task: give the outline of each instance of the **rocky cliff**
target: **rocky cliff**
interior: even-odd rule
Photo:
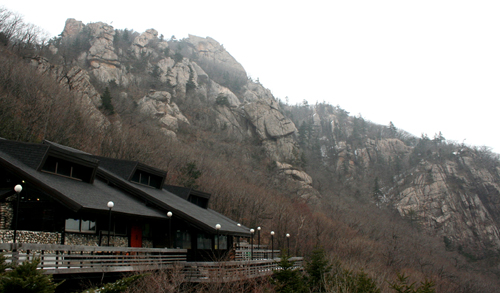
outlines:
[[[248,78],[244,69],[216,40],[191,35],[183,40],[165,40],[154,28],[141,33],[125,30],[117,30],[105,23],[84,24],[74,19],[68,19],[60,39],[49,46],[54,58],[64,65],[57,66],[42,58],[34,59],[33,63],[42,71],[52,75],[72,89],[81,93],[81,101],[93,119],[98,120],[104,129],[111,123],[119,123],[123,115],[139,116],[160,128],[167,139],[178,139],[181,126],[196,124],[237,144],[249,143],[261,146],[270,160],[274,162],[276,175],[282,179],[296,197],[310,203],[319,203],[333,197],[350,198],[391,208],[416,226],[442,239],[447,248],[462,251],[481,257],[489,251],[500,250],[500,165],[494,156],[473,148],[448,142],[441,138],[418,138],[395,128],[373,124],[360,117],[354,117],[339,107],[322,104],[289,106],[278,102],[267,88]],[[105,87],[110,87],[117,115],[103,115],[101,96]]]
[[[44,62],[38,61],[37,66],[44,71],[49,71],[71,87],[81,90],[87,104],[92,103],[97,114],[91,115],[96,119],[107,120],[97,110],[101,105],[101,97],[93,87],[88,85],[89,75],[102,87],[114,87],[117,93],[113,103],[119,109],[124,104],[134,104],[132,111],[156,123],[166,136],[175,140],[180,123],[190,124],[190,106],[179,107],[178,105],[197,105],[204,108],[203,112],[209,119],[213,131],[223,133],[230,139],[241,142],[246,140],[257,141],[265,149],[268,156],[282,166],[290,166],[280,169],[281,174],[293,182],[297,182],[300,187],[297,191],[298,196],[308,200],[317,198],[319,194],[312,186],[312,179],[306,174],[296,176],[289,172],[291,165],[285,164],[295,160],[299,152],[294,136],[297,130],[293,122],[284,116],[279,104],[268,89],[248,78],[244,69],[215,39],[190,35],[187,39],[166,41],[158,37],[157,30],[149,29],[141,34],[131,31],[120,31],[102,22],[86,24],[74,19],[68,19],[58,44],[50,46],[54,56],[69,50],[77,53],[72,60],[64,60],[73,67],[68,72],[78,72],[87,78],[63,78],[71,75],[62,69],[58,71],[53,69]]]
[[[314,144],[317,144],[321,164],[327,179],[335,181],[334,185],[338,196],[350,196],[357,195],[376,204],[395,208],[401,216],[416,226],[441,239],[448,249],[457,250],[475,258],[485,256],[500,249],[500,164],[497,155],[492,153],[486,148],[471,147],[446,141],[442,135],[436,135],[433,140],[425,136],[417,138],[395,128],[392,124],[388,126],[375,125],[359,117],[350,117],[341,109],[323,105],[315,105],[306,115],[302,114],[302,125],[299,129],[299,137],[309,136],[303,146],[314,152]],[[333,179],[342,174],[341,179]]]

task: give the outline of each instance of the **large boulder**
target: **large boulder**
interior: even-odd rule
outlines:
[[[306,202],[314,203],[321,197],[319,192],[313,188],[312,184],[313,182],[312,177],[305,172],[295,167],[290,164],[280,162],[276,162],[277,169],[279,174],[283,176],[289,181],[293,183],[297,186],[295,190],[297,196]]]
[[[138,102],[138,110],[143,114],[156,120],[160,123],[160,127],[166,131],[171,136],[171,131],[177,131],[179,122],[189,123],[188,119],[182,114],[178,107],[175,103],[171,101],[171,94],[167,92],[163,91],[156,91],[152,90]]]
[[[447,237],[447,245],[457,248],[461,247],[469,252],[475,251],[474,253],[488,249],[500,249],[500,228],[497,223],[499,215],[496,208],[491,204],[498,201],[496,196],[488,197],[492,194],[500,195],[500,186],[495,181],[491,173],[487,170],[474,165],[470,157],[463,157],[460,163],[448,160],[440,164],[431,163],[424,160],[419,164],[418,168],[398,183],[406,187],[393,197],[394,205],[401,215],[426,228],[441,237]]]
[[[225,70],[234,74],[239,75],[246,77],[246,72],[241,64],[236,61],[225,49],[222,45],[220,45],[217,41],[210,37],[204,38],[192,35],[188,35],[190,36],[185,40],[189,43],[193,45],[197,53],[198,57],[201,62],[208,61],[212,66],[216,66],[221,68],[225,68]]]
[[[141,58],[145,56],[151,55],[158,56],[158,53],[168,48],[168,42],[158,39],[158,32],[154,29],[148,29],[143,33],[135,38],[132,44],[131,49],[134,53],[137,58]],[[152,46],[154,42],[155,46]]]
[[[290,135],[297,131],[296,127],[292,121],[284,116],[274,105],[261,101],[256,102],[250,103],[244,105],[244,110],[250,122],[254,125],[258,136],[260,140],[274,139]]]
[[[79,33],[80,33],[84,26],[83,22],[82,21],[78,21],[72,18],[70,18],[66,20],[66,21],[64,29],[61,35],[64,38],[75,36]]]
[[[80,104],[82,110],[87,118],[95,122],[98,127],[103,131],[111,124],[107,118],[98,109],[102,104],[101,96],[91,84],[88,72],[77,66],[72,67],[67,71],[63,66],[50,64],[47,59],[40,57],[36,57],[31,60],[31,65],[35,66],[40,73],[50,75],[62,85],[74,93],[75,93],[78,98],[76,102]]]

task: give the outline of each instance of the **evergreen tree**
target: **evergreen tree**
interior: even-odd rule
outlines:
[[[102,108],[109,114],[114,114],[114,108],[111,101],[112,99],[111,94],[108,87],[106,87],[104,92],[102,96],[101,95],[102,103]]]
[[[201,171],[197,169],[196,163],[194,160],[193,162],[189,162],[185,167],[181,169],[182,174],[180,180],[179,180],[181,185],[185,187],[196,189],[199,187],[196,183],[196,180],[200,177],[202,173]]]
[[[281,293],[293,293],[308,292],[304,283],[304,281],[299,270],[294,267],[294,262],[289,260],[289,256],[282,254],[281,259],[278,264],[281,269],[274,271],[271,281],[271,283],[275,285],[275,291]]]
[[[59,284],[53,283],[51,275],[45,275],[42,270],[38,270],[37,267],[39,263],[39,258],[32,261],[25,261],[21,264],[13,267],[13,269],[8,271],[0,272],[0,292],[32,293],[53,293]],[[5,266],[4,262],[2,266]]]
[[[310,260],[306,264],[305,269],[308,275],[307,282],[311,290],[315,292],[323,292],[325,289],[325,280],[326,274],[332,270],[332,266],[327,259],[324,249],[320,247],[316,247],[312,252],[310,256]]]
[[[391,283],[390,281],[389,286],[389,287],[399,293],[435,293],[434,283],[432,281],[426,280],[423,282],[421,282],[420,286],[417,286],[415,282],[410,284],[408,284],[408,277],[403,274],[398,274],[397,280]]]
[[[397,128],[395,126],[392,121],[390,121],[389,126],[389,130],[392,137],[396,137],[397,132]]]
[[[352,271],[348,270],[343,270],[343,271],[339,280],[339,284],[337,284],[338,287],[343,288],[347,292],[360,293],[380,293],[380,290],[372,279],[362,270],[360,272],[356,273]]]
[[[383,194],[382,193],[380,189],[379,181],[378,177],[376,177],[374,183],[373,194],[373,198],[374,196],[375,201],[378,201]]]

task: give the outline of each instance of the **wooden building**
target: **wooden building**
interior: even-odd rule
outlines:
[[[100,246],[130,247],[171,248],[187,249],[187,261],[218,259],[230,254],[236,237],[251,237],[249,229],[222,215],[208,208],[210,198],[209,194],[183,187],[165,186],[166,172],[146,165],[139,162],[100,157],[47,141],[40,144],[26,143],[0,139],[0,243],[12,242],[15,229],[17,242],[29,243]],[[13,187],[19,184],[23,187],[18,199]],[[114,202],[112,208],[107,207],[109,202]]]

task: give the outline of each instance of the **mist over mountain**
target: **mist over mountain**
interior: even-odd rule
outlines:
[[[115,29],[103,22],[85,24],[75,19],[68,19],[60,36],[43,43],[25,36],[30,33],[19,28],[16,34],[8,34],[6,23],[0,21],[0,137],[33,142],[46,139],[98,155],[137,160],[168,171],[167,182],[196,188],[212,194],[212,208],[250,227],[260,226],[267,230],[278,231],[277,246],[284,245],[286,232],[293,234],[292,251],[306,256],[317,245],[324,247],[331,258],[337,259],[353,270],[363,269],[383,288],[387,287],[386,281],[402,271],[410,273],[414,282],[428,278],[435,281],[438,292],[494,292],[499,278],[500,222],[500,163],[498,156],[485,147],[473,147],[448,141],[442,133],[417,138],[394,125],[377,125],[359,115],[353,116],[338,105],[324,103],[291,105],[274,97],[270,90],[248,77],[245,70],[219,42],[209,37],[190,36],[185,39],[166,38],[153,29],[142,32]],[[193,168],[202,175],[193,176]]]

